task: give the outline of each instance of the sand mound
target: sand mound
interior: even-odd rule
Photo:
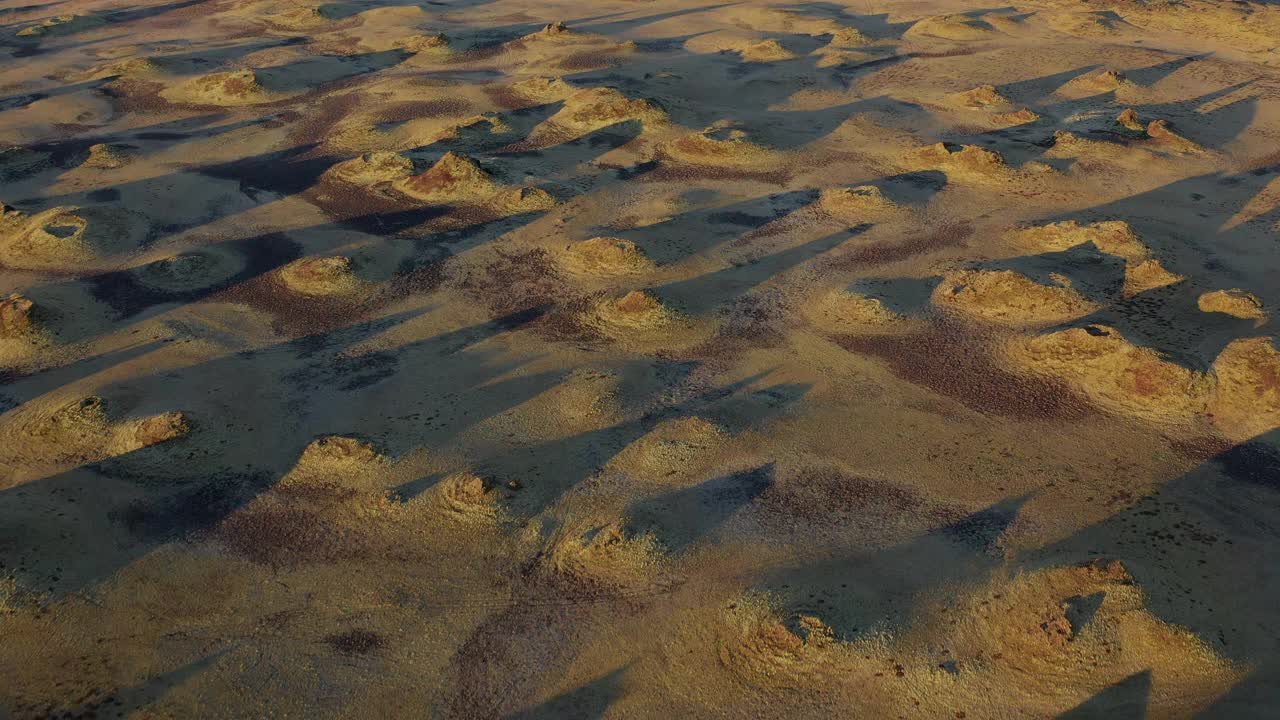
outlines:
[[[935,305],[970,316],[1006,325],[1022,326],[1054,324],[1084,316],[1096,310],[1098,306],[1084,298],[1071,287],[1070,280],[1060,276],[1055,278],[1059,285],[1042,285],[1017,272],[973,270],[947,274],[933,292],[932,299]]]
[[[771,154],[769,149],[751,140],[746,131],[726,124],[720,124],[703,130],[703,131],[679,138],[666,144],[662,148],[664,154],[686,163],[726,166],[758,164],[769,159]]]
[[[775,38],[755,32],[729,31],[720,31],[690,38],[685,44],[687,50],[704,54],[735,54],[745,63],[768,63],[795,59],[797,55],[790,51]]]
[[[127,149],[119,145],[105,144],[95,144],[90,146],[88,156],[81,166],[96,169],[117,169],[123,167],[131,162],[132,158]]]
[[[553,102],[564,99],[578,91],[578,89],[560,77],[538,76],[533,76],[512,84],[509,88],[510,92],[520,97],[539,102]]]
[[[1100,560],[1084,565],[1057,567],[993,579],[980,587],[941,589],[936,598],[917,598],[912,624],[899,630],[849,639],[813,611],[787,609],[772,596],[753,594],[730,603],[715,621],[716,651],[722,668],[754,687],[844,698],[852,694],[868,707],[913,708],[930,717],[982,716],[978,708],[991,708],[990,685],[997,682],[1002,689],[999,704],[1038,716],[1053,717],[1143,668],[1170,680],[1178,690],[1143,699],[1163,712],[1186,707],[1185,687],[1202,687],[1201,702],[1230,686],[1240,674],[1193,634],[1160,621],[1147,610],[1143,593],[1119,562]],[[1064,677],[1072,692],[1063,695]]]
[[[1234,341],[1225,348],[1214,361],[1213,373],[1217,380],[1217,387],[1211,406],[1215,425],[1230,438],[1237,441],[1258,436],[1280,426],[1280,351],[1276,351],[1275,338],[1258,337]]]
[[[1030,373],[1065,381],[1103,409],[1160,423],[1184,424],[1203,410],[1213,383],[1208,376],[1163,358],[1153,350],[1132,344],[1113,328],[1093,324],[1087,327],[1068,329],[1010,342],[1007,355],[1014,365]]]
[[[1090,242],[1099,252],[1126,260],[1123,296],[1130,297],[1157,288],[1183,281],[1183,277],[1167,270],[1158,259],[1151,257],[1151,252],[1125,221],[1106,221],[1085,225],[1072,221],[1068,221],[1014,230],[1006,238],[1016,247],[1042,252],[1060,252]]]
[[[1025,371],[1066,381],[1103,409],[1164,424],[1188,424],[1207,417],[1218,431],[1235,439],[1255,436],[1280,426],[1280,355],[1270,338],[1250,338],[1232,342],[1216,358],[1210,373],[1201,373],[1160,357],[1151,349],[1133,345],[1112,328],[1096,325],[1083,328],[1074,328],[1027,339],[1012,340],[1007,348],[1010,361]]]
[[[0,217],[0,264],[19,269],[52,269],[63,270],[93,261],[111,253],[129,249],[141,234],[142,228],[136,216],[111,208],[55,207],[29,216],[17,211],[5,211]]]
[[[1191,154],[1204,152],[1204,148],[1174,132],[1168,120],[1158,119],[1149,123],[1146,130],[1147,134],[1163,148],[1167,148],[1179,153]]]
[[[856,48],[865,46],[872,43],[871,39],[854,27],[845,26],[836,29],[830,32],[831,38],[827,47],[836,48]]]
[[[30,299],[22,295],[14,293],[6,297],[0,297],[0,370],[17,369],[29,371],[42,366],[42,356],[49,346],[49,337],[38,320],[38,309]]]
[[[1130,131],[1145,133],[1147,128],[1142,124],[1136,111],[1131,108],[1128,108],[1120,113],[1117,117],[1115,123]]]
[[[760,509],[771,518],[770,527],[795,529],[806,533],[821,525],[840,526],[856,518],[860,524],[872,518],[893,518],[905,513],[930,512],[932,508],[930,500],[912,488],[848,472],[842,468],[825,462],[802,465],[794,471],[781,471],[759,498]]]
[[[1122,258],[1128,261],[1140,262],[1150,258],[1150,251],[1140,240],[1129,224],[1123,221],[1106,221],[1083,225],[1075,221],[1065,221],[1045,225],[1016,229],[1008,234],[1009,240],[1018,247],[1041,252],[1061,252],[1086,243],[1092,243],[1100,252]]]
[[[606,87],[579,90],[564,98],[564,106],[553,115],[530,136],[529,142],[537,144],[551,138],[562,139],[567,135],[574,137],[626,121],[639,121],[647,127],[667,124],[667,113],[649,100],[629,97],[617,89]]]
[[[678,418],[664,422],[642,437],[627,446],[613,461],[614,466],[637,476],[658,479],[668,483],[673,476],[682,477],[698,472],[716,460],[718,450],[724,446],[729,437],[721,427],[703,418],[694,416]]]
[[[36,24],[25,27],[15,32],[18,37],[30,39],[38,39],[76,32],[81,32],[102,25],[104,21],[100,18],[92,16],[81,16],[70,14],[47,18]]]
[[[596,324],[607,333],[612,334],[640,331],[657,330],[670,325],[674,319],[674,313],[663,305],[659,299],[645,291],[635,290],[618,299],[607,299],[598,304],[595,309]]]
[[[7,338],[19,337],[30,333],[33,329],[34,325],[32,317],[35,304],[29,299],[17,293],[13,293],[0,301],[0,337]]]
[[[1026,108],[1010,112],[996,113],[991,116],[991,121],[999,125],[1012,126],[1021,125],[1035,122],[1041,119],[1040,115]]]
[[[745,62],[772,62],[795,59],[796,55],[783,47],[776,39],[770,38],[755,42],[748,42],[736,48]]]
[[[580,34],[571,29],[562,21],[555,21],[545,25],[539,30],[523,37],[529,40],[550,39],[554,40],[559,39],[570,39]]]
[[[1169,271],[1156,259],[1148,259],[1135,263],[1130,262],[1126,265],[1124,283],[1122,292],[1125,297],[1132,297],[1149,290],[1174,284],[1182,281],[1186,278]]]
[[[91,80],[105,78],[126,78],[131,79],[152,77],[164,74],[165,70],[158,60],[148,57],[135,57],[97,65],[84,75],[85,79]]]
[[[822,191],[818,203],[821,210],[838,219],[848,221],[875,219],[902,211],[903,207],[885,197],[880,189],[872,184],[848,187],[830,188]]]
[[[261,83],[258,75],[253,69],[246,68],[238,70],[208,74],[191,79],[171,88],[161,91],[161,96],[171,102],[184,104],[226,106],[252,105],[281,99],[280,94],[269,92]]]
[[[290,263],[276,271],[276,277],[281,284],[292,292],[310,296],[328,296],[349,295],[358,291],[364,284],[355,276],[352,259],[341,256],[303,258]]]
[[[1201,311],[1208,313],[1222,313],[1237,318],[1255,320],[1260,324],[1266,320],[1267,314],[1263,307],[1262,301],[1253,294],[1237,288],[1226,290],[1217,290],[1201,294],[1198,299],[1198,306]]]
[[[1125,24],[1119,17],[1111,13],[1103,12],[1084,11],[1080,12],[1052,13],[1048,17],[1048,23],[1051,28],[1060,32],[1075,36],[1089,38],[1116,35]]]
[[[776,689],[817,687],[826,684],[831,677],[839,674],[849,659],[845,648],[834,640],[833,633],[819,618],[804,614],[787,615],[776,608],[764,597],[748,596],[731,604],[725,616],[718,648],[719,660],[729,671],[756,686]]]
[[[280,567],[348,560],[395,557],[420,561],[405,542],[403,521],[411,512],[407,506],[391,498],[385,489],[378,487],[386,476],[388,463],[362,440],[341,436],[321,438],[309,444],[296,466],[276,484],[221,520],[209,533],[224,549],[255,562]]]
[[[434,486],[425,500],[447,517],[455,521],[467,523],[478,522],[495,522],[503,516],[501,502],[504,498],[503,494],[489,481],[468,472],[456,472],[446,476]]]
[[[90,396],[51,407],[41,406],[28,411],[15,418],[16,428],[5,427],[0,433],[8,437],[9,448],[3,452],[20,463],[37,466],[81,464],[99,461],[184,436],[191,430],[189,422],[182,413],[173,412],[141,418],[117,420],[110,417],[106,401],[96,396]]]
[[[951,629],[934,638],[943,644],[960,681],[975,673],[1005,678],[1014,704],[1026,708],[1050,699],[1065,678],[1086,697],[1132,674],[1136,668],[1150,669],[1182,689],[1189,687],[1228,687],[1237,673],[1192,633],[1160,621],[1147,610],[1144,594],[1118,561],[1099,560],[1084,565],[1056,567],[994,581],[990,587],[968,593],[956,603],[937,610],[959,621],[938,624]],[[1163,697],[1151,697],[1149,711],[1163,716],[1167,710],[1185,707],[1187,697],[1177,692]],[[1056,703],[1072,702],[1064,698],[1057,698]],[[1010,682],[1010,674],[1022,679]]]
[[[963,106],[974,108],[997,108],[1010,106],[1010,102],[1000,94],[994,86],[988,84],[960,93],[955,96],[957,103]]]
[[[909,319],[885,306],[881,299],[842,289],[828,291],[816,302],[804,305],[804,314],[820,328],[842,333],[890,332],[904,330]]]
[[[386,460],[369,441],[353,437],[332,435],[318,438],[307,445],[298,463],[293,472],[330,473],[350,472],[355,468],[384,464]]]
[[[575,243],[569,247],[562,257],[561,263],[569,272],[586,275],[609,277],[640,274],[652,271],[655,265],[632,241],[610,237],[597,237]]]
[[[134,270],[132,274],[140,285],[162,293],[182,293],[217,286],[232,278],[243,270],[244,262],[239,256],[216,247],[210,247],[191,251],[153,261]]]
[[[276,28],[286,30],[315,30],[329,24],[333,21],[328,18],[316,7],[302,6],[263,16],[262,21]]]
[[[1059,94],[1070,97],[1083,97],[1112,92],[1117,92],[1132,84],[1118,71],[1107,69],[1099,72],[1074,78],[1058,90]]]
[[[146,447],[184,436],[190,431],[190,424],[184,415],[179,412],[172,412],[137,420],[133,424],[133,438],[140,447]]]
[[[996,31],[986,20],[965,15],[956,14],[954,15],[943,15],[926,18],[918,21],[905,31],[904,36],[925,36],[958,41],[968,41],[989,39]]]
[[[559,577],[589,590],[620,591],[639,591],[656,585],[666,567],[666,561],[661,546],[651,534],[632,535],[627,531],[625,520],[615,520],[604,524],[582,527],[561,532],[548,553],[549,564]]]
[[[441,32],[428,35],[414,35],[396,40],[392,47],[418,55],[437,57],[449,55],[452,51],[450,38]]]
[[[1062,130],[1058,130],[1053,133],[1052,146],[1045,156],[1064,158],[1106,157],[1111,156],[1120,150],[1119,146],[1112,142],[1088,138],[1073,132]]]
[[[908,161],[919,169],[937,169],[948,173],[977,178],[993,179],[1006,177],[1012,172],[1001,153],[975,145],[963,145],[953,151],[946,143],[937,143],[909,153]]]
[[[405,180],[412,176],[414,168],[412,161],[398,153],[387,151],[374,151],[337,164],[325,172],[325,177],[363,187],[368,187],[386,183],[393,183]]]
[[[407,195],[418,199],[447,204],[480,205],[490,210],[498,210],[509,213],[545,210],[555,205],[554,199],[545,191],[535,188],[504,188],[472,158],[450,151],[425,172],[397,182],[396,188]]]
[[[1013,126],[1026,124],[1038,121],[1041,116],[1028,108],[1015,109],[1015,105],[999,93],[994,85],[982,85],[975,88],[949,96],[950,102],[962,108],[992,112],[989,118],[991,123],[1002,126]]]

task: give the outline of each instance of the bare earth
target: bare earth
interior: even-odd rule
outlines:
[[[1260,0],[1044,0],[999,7],[955,0],[773,2],[768,0],[177,0],[3,0],[0,24],[0,718],[1064,718],[1280,718],[1280,355],[1273,322],[1280,301],[1280,5]]]

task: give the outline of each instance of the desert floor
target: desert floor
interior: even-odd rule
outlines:
[[[1280,362],[1273,321],[1280,295],[1280,4],[1225,0],[861,1],[210,0],[4,0],[0,15],[0,717],[593,718],[1276,718],[1280,713]]]

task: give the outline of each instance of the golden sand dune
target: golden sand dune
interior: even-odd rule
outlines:
[[[599,0],[65,0],[0,4],[0,718],[590,718],[1246,719],[1275,717],[1280,706],[1280,352],[1273,312],[1280,300],[1280,4],[1218,0],[1080,2]]]

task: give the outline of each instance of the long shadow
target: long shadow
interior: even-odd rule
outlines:
[[[7,371],[0,374],[0,413],[6,412],[14,407],[59,388],[71,385],[85,378],[142,356],[162,346],[162,341],[154,340],[133,345],[117,350],[104,353],[53,368],[28,372]]]
[[[204,4],[210,0],[176,0],[173,2],[157,5],[108,10],[101,10],[77,16],[75,20],[61,25],[51,26],[38,36],[16,38],[19,45],[38,46],[46,40],[63,38],[115,25],[120,26],[172,12]]]
[[[101,15],[108,23],[119,24],[129,23],[151,18],[171,12],[205,4],[211,0],[175,0],[174,2],[116,10],[103,11]]]
[[[833,553],[831,558],[764,572],[757,586],[777,597],[788,611],[817,614],[839,638],[848,640],[905,627],[917,602],[928,592],[948,587],[980,584],[1006,563],[996,550],[1001,535],[1014,520],[1027,497],[1008,499],[902,544],[878,550],[857,550]]]
[[[55,314],[50,326],[60,343],[78,342],[95,335],[117,332],[155,316],[176,304],[201,302],[260,278],[305,254],[303,246],[297,239],[312,233],[344,228],[379,231],[386,235],[417,226],[446,212],[439,207],[426,207],[347,219],[282,233],[271,233],[186,249],[172,258],[165,258],[127,270],[109,271],[83,278],[33,287],[24,292],[38,305],[55,309],[70,295],[86,292],[115,313],[99,328],[61,323]],[[205,284],[173,289],[149,280],[165,277],[183,263],[197,264],[206,263],[215,268],[231,266],[233,270],[224,274],[211,273]],[[403,259],[401,271],[388,280],[389,287],[397,287],[396,281],[427,262],[438,262],[450,252],[439,245],[424,244],[410,257]],[[327,250],[313,245],[308,250],[319,253]],[[360,312],[367,312],[373,308],[364,307]]]
[[[576,689],[558,695],[529,709],[506,716],[508,720],[596,720],[604,718],[608,709],[623,693],[622,680],[627,670],[625,666],[601,676]]]
[[[403,152],[406,156],[417,159],[428,156],[433,157],[439,152],[452,150],[469,154],[497,152],[528,136],[532,130],[564,107],[562,102],[547,103],[538,103],[494,114],[503,126],[509,127],[510,131],[496,134],[490,133],[486,127],[464,128],[459,132],[457,138],[446,138],[427,145],[417,147]]]
[[[155,147],[173,147],[177,141],[210,139],[228,133],[273,122],[272,116],[239,120],[216,125],[217,121],[227,118],[226,113],[212,113],[193,117],[166,121],[119,132],[97,134],[81,137],[44,141],[27,146],[26,150],[42,157],[26,170],[8,170],[6,174],[27,197],[21,198],[10,196],[7,201],[18,206],[29,205],[43,207],[60,202],[80,204],[114,201],[129,184],[99,186],[91,190],[57,195],[41,195],[42,191],[56,180],[61,171],[77,166],[87,158],[90,146],[98,144],[117,145],[144,152]],[[132,186],[157,182],[153,179],[148,181],[137,181]],[[44,183],[35,181],[41,175],[49,175]]]
[[[575,618],[579,607],[588,607],[594,592],[575,587],[558,587],[548,599],[536,580],[526,593],[483,622],[457,651],[452,664],[457,676],[458,693],[450,702],[449,716],[501,716],[500,707],[519,707],[523,699],[535,693],[538,679],[570,662],[577,650],[572,635],[580,630]],[[510,507],[519,517],[541,513],[561,495],[603,467],[611,457],[667,419],[692,415],[715,417],[715,411],[736,400],[768,406],[752,419],[759,423],[786,411],[787,407],[802,396],[806,388],[776,386],[748,394],[745,390],[763,378],[758,376],[702,392],[683,402],[665,404],[637,419],[608,428],[528,448],[517,449],[496,460],[496,467],[503,467],[528,483]],[[713,480],[706,490],[725,499],[736,498],[739,506],[746,504],[768,477],[752,475]],[[714,528],[700,520],[673,527],[688,543]],[[657,394],[672,382],[679,383],[684,373],[679,372],[660,385]],[[565,705],[538,706],[539,710],[571,712]],[[786,396],[788,401],[780,402],[771,392]],[[741,422],[743,413],[735,409],[734,414]],[[704,498],[687,497],[696,504]],[[640,602],[642,593],[633,599]]]
[[[24,38],[10,36],[0,36],[0,49],[8,49],[10,58],[19,59],[47,55],[75,50],[80,50],[124,39],[127,34],[100,37],[90,40],[82,40],[54,45],[38,41],[31,41]]]
[[[665,421],[695,416],[715,422],[732,432],[758,427],[785,413],[808,393],[808,385],[776,384],[756,390],[747,389],[763,378],[763,374],[723,386],[702,391],[680,402],[663,403],[632,418],[607,427],[494,455],[479,464],[478,471],[503,479],[509,476],[525,483],[527,487],[512,501],[511,508],[519,516],[534,516],[555,503],[562,495],[606,466],[617,454]],[[680,387],[682,376],[692,372],[694,365],[676,367],[676,377],[661,380],[651,395],[660,396]],[[637,369],[645,369],[653,361],[637,361]]]
[[[1066,250],[976,263],[970,267],[982,271],[1014,271],[1042,285],[1059,288],[1064,277],[1070,282],[1070,287],[1085,299],[1099,306],[1097,310],[1076,319],[1043,328],[1042,333],[1050,333],[1074,327],[1106,326],[1113,328],[1128,341],[1154,350],[1163,358],[1195,371],[1207,372],[1224,348],[1236,340],[1265,333],[1255,320],[1202,311],[1199,306],[1200,293],[1213,289],[1198,282],[1184,280],[1129,296],[1124,296],[1125,260],[1098,251],[1090,242]],[[929,295],[941,280],[941,275],[925,278],[888,278],[858,281],[850,290],[879,299],[888,308],[910,315],[925,311],[932,303]]]
[[[112,202],[135,194],[151,198],[164,198],[174,191],[174,179],[181,176],[200,176],[237,182],[241,193],[256,205],[283,195],[292,195],[310,187],[321,174],[340,159],[316,154],[314,145],[302,145],[291,148],[219,163],[197,164],[181,168],[169,174],[99,186],[90,190],[28,198],[16,203],[22,209],[29,205],[38,210],[59,205],[84,206]],[[166,229],[171,233],[205,224],[225,216],[226,210],[202,213],[194,218],[180,220]],[[81,148],[78,141],[67,141],[54,147],[59,151],[72,152]],[[167,130],[160,130],[166,140],[169,136]],[[211,130],[212,135],[220,134],[218,130]]]
[[[774,62],[745,62],[737,53],[682,53],[675,57],[661,55],[637,57],[622,70],[612,69],[567,75],[566,79],[580,85],[615,87],[633,96],[646,97],[659,91],[668,100],[662,104],[674,122],[689,128],[704,128],[728,116],[751,118],[748,128],[769,143],[782,149],[813,141],[825,136],[855,111],[887,108],[898,111],[909,109],[911,105],[884,98],[867,99],[842,107],[802,113],[772,109],[785,103],[797,90],[794,79],[798,76],[810,77],[829,85],[846,89],[868,72],[910,59],[911,55],[894,55],[859,63],[845,63],[830,67],[819,67],[821,57],[812,54]]]
[[[1128,80],[1144,86],[1152,86],[1195,62],[1212,56],[1214,52],[1207,52],[1199,54],[1177,57],[1165,62],[1141,68],[1127,70],[1123,72]]]
[[[1280,289],[1267,279],[1270,263],[1256,261],[1260,248],[1268,246],[1268,228],[1280,215],[1280,210],[1269,207],[1261,214],[1228,227],[1228,222],[1261,194],[1280,172],[1280,162],[1242,173],[1213,173],[1182,179],[1154,189],[1081,211],[1046,217],[1045,222],[1074,220],[1082,223],[1121,218],[1131,225],[1139,238],[1170,271],[1189,279],[1188,289],[1211,290],[1210,280],[1233,282],[1258,295],[1268,307],[1280,302]]]
[[[1122,130],[1114,121],[1120,107],[1114,89],[1075,99],[1054,98],[1051,102],[1043,102],[1051,93],[1068,80],[1086,76],[1099,66],[1088,66],[1058,74],[1000,86],[999,92],[1012,101],[1035,109],[1042,116],[1037,120],[1010,127],[976,133],[960,133],[949,136],[959,142],[988,142],[997,139],[1007,143],[1000,148],[1008,160],[1022,163],[1038,158],[1055,144],[1055,131],[1064,129],[1102,141],[1115,143],[1119,152],[1143,136]],[[1196,112],[1197,108],[1217,103],[1251,85],[1253,81],[1246,81],[1218,89],[1190,99],[1164,103],[1135,103],[1130,105],[1144,122],[1159,119],[1172,121],[1178,133],[1207,148],[1221,149],[1237,138],[1250,126],[1257,109],[1257,97],[1249,96],[1219,105],[1209,112]],[[1144,147],[1152,151],[1160,151],[1160,145],[1147,143]],[[1072,122],[1064,128],[1063,123],[1069,117]]]
[[[517,177],[521,175],[543,178],[543,188],[560,198],[582,192],[582,188],[569,186],[557,181],[556,176],[580,167],[601,155],[631,142],[640,136],[643,130],[642,122],[633,119],[618,122],[556,145],[532,150],[500,150],[491,154],[492,158],[510,166],[509,174]],[[594,178],[574,177],[571,182],[578,184],[600,178],[609,178],[607,174],[601,173]]]
[[[1218,102],[1253,85],[1254,81],[1250,80],[1232,85],[1188,100],[1168,103],[1152,103],[1139,105],[1135,108],[1141,117],[1148,120],[1159,119],[1171,120],[1177,133],[1202,146],[1220,150],[1239,137],[1249,128],[1257,114],[1259,97],[1252,95],[1221,104],[1207,112],[1197,112],[1198,108]]]
[[[847,6],[828,2],[807,2],[780,5],[780,9],[800,14],[833,19],[855,28],[868,37],[874,40],[899,39],[916,21],[890,22],[888,13],[868,14],[852,14]]]
[[[734,298],[744,294],[784,272],[837,247],[846,241],[866,231],[871,225],[864,225],[835,233],[738,265],[655,288],[653,293],[686,312],[695,315],[704,313]]]
[[[161,68],[179,75],[206,73],[231,65],[243,57],[267,50],[298,45],[305,42],[305,38],[292,37],[286,38],[255,39],[251,41],[225,45],[210,45],[200,42],[196,48],[187,52],[168,52],[147,56]]]
[[[767,490],[773,478],[774,469],[772,464],[711,479],[693,487],[675,491],[634,503],[626,513],[635,531],[653,530],[670,553],[679,554],[715,531]]]
[[[797,190],[749,199],[728,205],[691,210],[659,223],[640,228],[628,229],[599,228],[602,233],[613,234],[633,241],[647,255],[659,264],[669,264],[702,252],[737,237],[746,230],[755,229],[779,220],[816,199],[817,193],[811,190]]]
[[[147,714],[147,708],[166,697],[171,691],[215,666],[218,660],[229,651],[223,650],[212,653],[173,670],[161,673],[138,684],[109,691],[95,690],[91,696],[77,703],[52,709],[46,715],[53,717],[97,717],[109,714],[119,717],[129,717],[135,713]]]
[[[28,93],[12,95],[0,98],[0,112],[21,109],[25,108],[41,100],[68,95],[83,91],[94,91],[109,81],[109,79],[97,79],[66,85],[62,85],[45,90]]]
[[[997,89],[1000,94],[1012,102],[1034,107],[1039,101],[1051,95],[1058,89],[1071,80],[1085,76],[1090,73],[1101,69],[1102,65],[1090,64],[1069,69],[1059,72],[999,85]]]
[[[1058,716],[1056,720],[1142,720],[1146,719],[1151,689],[1151,671],[1142,671],[1132,675],[1100,692],[1077,707]]]
[[[1266,230],[1280,215],[1277,208],[1227,229],[1224,220],[1249,205],[1280,173],[1280,163],[1237,174],[1214,173],[1180,180],[1155,189],[1090,209],[1043,218],[1043,222],[1072,221],[1086,223],[1123,218],[1167,269],[1185,279],[1128,296],[1124,296],[1125,260],[1102,253],[1089,242],[1060,252],[1049,252],[976,263],[972,267],[984,270],[1014,270],[1044,285],[1059,285],[1055,275],[1069,278],[1071,287],[1100,308],[1082,318],[1048,328],[1044,332],[1093,325],[1110,325],[1135,344],[1152,348],[1167,359],[1199,372],[1209,369],[1222,350],[1235,340],[1267,334],[1267,327],[1254,320],[1199,310],[1199,298],[1203,293],[1238,286],[1258,296],[1266,308],[1280,304],[1280,288],[1268,280],[1272,264],[1251,259],[1268,244]],[[883,280],[880,296],[894,301],[897,280]],[[1201,205],[1211,212],[1189,212]],[[902,287],[910,292],[912,280]]]
[[[523,21],[472,30],[461,35],[460,39],[470,44],[470,49],[474,51],[483,51],[495,49],[506,43],[517,40],[542,28],[545,23],[536,21]],[[576,18],[569,24],[577,26],[615,17],[620,14],[616,12]]]
[[[1206,717],[1269,717],[1280,704],[1280,570],[1280,430],[1274,430],[1214,456],[1125,509],[1054,544],[1031,553],[1019,562],[1025,568],[1062,565],[1101,557],[1120,560],[1143,591],[1148,611],[1163,621],[1189,629],[1216,652],[1251,670],[1251,674],[1202,716]]]
[[[600,22],[590,23],[574,22],[574,29],[589,33],[594,33],[606,35],[619,35],[643,26],[690,15],[702,13],[734,6],[738,2],[725,2],[719,4],[673,10],[617,20],[606,19]]]
[[[861,113],[878,112],[904,119],[910,116],[924,117],[928,114],[918,105],[884,96],[856,100],[852,102],[819,110],[794,111],[786,110],[774,111],[767,114],[766,122],[768,126],[762,133],[769,147],[780,150],[791,150],[811,143],[828,135],[852,116]],[[847,83],[852,81],[852,75],[847,76],[843,73],[861,74],[868,69],[861,64],[847,65],[842,64],[833,67],[831,71],[843,74],[842,79]]]
[[[114,383],[95,391],[111,406],[129,410],[127,398],[145,398],[146,412],[179,409],[189,412],[194,429],[184,438],[151,446],[0,491],[0,552],[6,567],[24,588],[59,596],[93,586],[161,544],[196,537],[273,485],[296,461],[306,443],[318,435],[356,432],[410,438],[403,446],[388,446],[388,451],[401,452],[416,444],[444,445],[471,426],[552,388],[562,380],[564,373],[520,373],[518,364],[497,361],[493,352],[476,347],[491,338],[521,328],[539,316],[537,311],[499,318],[389,350],[349,357],[347,350],[414,317],[417,313],[404,313],[249,352],[228,355],[193,366]],[[254,428],[255,418],[280,418],[269,428]],[[207,393],[199,388],[228,388],[236,397]],[[401,370],[430,366],[430,374]]]
[[[1131,298],[1114,299],[1099,311],[1073,322],[1069,326],[1105,325],[1117,329],[1122,336],[1138,345],[1154,349],[1162,357],[1196,371],[1207,371],[1219,355],[1230,343],[1243,338],[1265,334],[1255,321],[1222,314],[1201,311],[1198,304],[1199,293],[1209,289],[1185,281],[1143,292]]]
[[[541,213],[527,213],[474,224],[442,233],[422,233],[413,230],[451,211],[447,206],[414,206],[407,199],[389,203],[388,209],[356,215],[344,215],[339,208],[328,208],[336,220],[315,226],[186,249],[174,259],[167,258],[130,270],[111,271],[82,279],[37,286],[27,293],[34,301],[56,308],[61,299],[76,288],[83,288],[118,314],[107,326],[114,331],[152,316],[174,303],[198,302],[248,283],[307,253],[325,252],[310,238],[332,236],[331,229],[354,230],[378,237],[407,233],[413,241],[414,255],[402,259],[400,271],[390,281],[389,291],[409,287],[396,281],[429,263],[438,263],[454,251],[477,246],[540,217]],[[228,162],[194,167],[180,172],[236,182],[242,203],[255,204],[308,191],[339,158],[315,153],[315,146],[302,146]],[[602,129],[575,140],[539,151],[537,157],[499,157],[515,171],[523,167],[574,168],[606,150],[632,140],[640,130],[634,123],[621,123]],[[227,275],[210,277],[207,284],[179,290],[166,289],[147,282],[148,276],[169,272],[174,262],[198,262],[206,256],[218,259],[229,255],[238,268]],[[110,203],[124,196],[163,195],[173,182],[169,175],[94,189],[91,193],[41,198],[39,205]],[[235,203],[218,203],[212,211],[189,218],[168,218],[169,222],[152,230],[148,245],[164,236],[217,221]],[[552,181],[548,189],[562,198],[571,197],[612,174],[600,169],[595,179],[591,175]],[[60,340],[67,342],[84,339],[83,331],[64,326]],[[378,301],[384,303],[395,298],[382,292]],[[374,308],[362,306],[359,312],[366,313]]]
[[[312,56],[281,65],[261,68],[256,71],[263,86],[269,90],[280,92],[293,92],[306,91],[310,93],[329,89],[335,84],[394,67],[413,55],[405,50],[386,50],[353,55]]]
[[[8,14],[19,14],[38,11],[63,4],[69,0],[54,0],[50,2],[31,4],[23,6],[17,6],[5,8],[1,12]]]

